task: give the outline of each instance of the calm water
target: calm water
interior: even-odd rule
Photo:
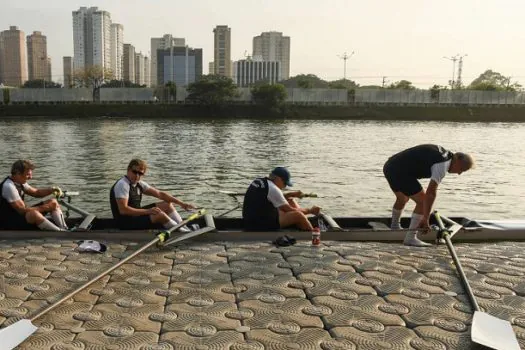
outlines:
[[[254,177],[266,175],[275,165],[288,165],[297,189],[318,194],[319,198],[301,200],[304,205],[316,204],[332,215],[389,215],[394,198],[382,173],[382,166],[388,156],[407,147],[422,143],[438,143],[454,151],[459,150],[472,153],[477,160],[477,168],[461,175],[448,174],[440,187],[435,206],[445,214],[496,219],[525,217],[525,147],[524,142],[525,124],[481,123],[318,121],[239,121],[149,120],[100,118],[79,120],[25,119],[10,119],[0,121],[0,169],[7,176],[12,162],[19,158],[31,158],[37,165],[31,185],[57,184],[66,189],[80,192],[74,203],[101,216],[109,216],[109,188],[124,173],[131,157],[140,157],[148,161],[150,167],[144,180],[187,201],[207,208],[217,214],[234,206],[234,200],[218,190],[244,191]]]

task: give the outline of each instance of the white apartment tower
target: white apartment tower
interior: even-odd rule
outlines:
[[[213,29],[214,37],[214,74],[221,75],[221,76],[230,77],[232,76],[231,47],[231,30],[228,26],[224,25],[218,25]]]
[[[135,56],[135,83],[140,85],[144,85],[145,83],[145,66],[144,68],[145,62],[144,55],[141,53],[136,53]]]
[[[144,58],[144,85],[145,83],[146,87],[150,87],[151,85],[151,74],[150,70],[151,68],[151,64],[150,60],[146,55]]]
[[[123,47],[124,43],[123,38],[123,27],[121,24],[113,23],[111,25],[111,67],[115,80],[122,80],[123,72]]]
[[[73,28],[74,50],[74,69],[80,69],[89,66],[96,65],[101,66],[106,69],[112,69],[111,42],[111,20],[110,13],[106,11],[99,11],[97,7],[82,7],[78,10],[73,12]]]
[[[158,38],[151,38],[150,75],[151,77],[150,82],[150,86],[156,86],[158,83],[157,76],[158,66],[157,50],[162,50],[169,49],[175,47],[184,47],[186,46],[184,38],[175,38],[170,34],[166,34],[162,37]]]
[[[271,32],[264,32],[260,35],[253,38],[253,58],[261,59],[264,61],[276,61],[281,62],[281,72],[280,76],[284,80],[288,79],[290,74],[290,37],[286,36],[283,36],[282,32],[269,31]]]

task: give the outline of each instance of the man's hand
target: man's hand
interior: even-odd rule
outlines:
[[[319,215],[319,211],[320,213],[321,208],[317,206],[313,206],[307,211],[311,214],[315,215]]]
[[[431,228],[430,229],[429,218],[427,217],[423,217],[418,227],[418,229],[420,232],[420,233],[424,235],[430,232]]]
[[[59,198],[63,197],[64,194],[60,187],[56,186],[52,187],[52,193],[55,197]]]
[[[180,206],[185,210],[187,211],[192,209],[196,209],[196,207],[194,205],[182,202]]]
[[[155,206],[155,207],[150,208],[148,211],[148,215],[157,215],[162,213],[162,210],[159,208]]]

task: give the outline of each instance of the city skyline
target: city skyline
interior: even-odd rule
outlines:
[[[213,62],[213,28],[218,25],[226,25],[232,29],[232,61],[243,59],[245,51],[251,52],[253,37],[268,31],[278,31],[293,39],[290,76],[312,73],[330,81],[343,78],[343,61],[338,57],[345,52],[356,52],[347,62],[347,77],[362,85],[371,84],[380,85],[384,75],[389,82],[404,79],[411,80],[417,87],[428,87],[434,83],[445,85],[452,77],[452,63],[442,57],[468,53],[464,61],[463,80],[466,85],[487,69],[492,69],[523,83],[525,79],[525,68],[522,64],[525,50],[518,45],[525,35],[519,16],[525,8],[525,3],[514,0],[481,4],[477,1],[467,0],[460,3],[450,0],[444,0],[438,3],[409,0],[393,3],[387,1],[373,0],[363,3],[333,0],[327,6],[311,0],[281,2],[270,0],[261,3],[254,0],[241,1],[229,0],[219,11],[215,10],[212,2],[207,0],[196,1],[191,4],[177,4],[162,0],[151,3],[141,0],[132,3],[115,0],[97,1],[55,0],[44,8],[35,0],[4,4],[0,16],[1,30],[16,26],[26,33],[40,31],[47,36],[49,55],[53,64],[53,78],[63,76],[62,56],[73,56],[73,35],[71,27],[71,12],[81,7],[97,7],[112,14],[112,20],[125,26],[125,40],[150,57],[150,39],[169,33],[185,39],[190,47],[203,47],[203,62]]]

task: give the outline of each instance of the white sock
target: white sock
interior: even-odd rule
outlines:
[[[171,219],[177,223],[178,223],[182,222],[182,218],[179,213],[175,210],[168,214],[168,215]]]
[[[409,230],[406,235],[404,241],[404,245],[424,247],[425,246],[431,246],[431,244],[421,241],[417,236],[417,229],[424,215],[413,213],[411,219],[410,223]]]
[[[167,229],[169,229],[177,225],[177,223],[171,219],[169,219],[164,225],[163,223],[163,227]]]
[[[400,222],[401,214],[402,216],[403,209],[399,210],[394,208],[392,210],[391,229],[395,230],[402,229]]]
[[[168,222],[163,225],[166,229],[169,229],[179,224],[174,221],[175,220],[170,219]],[[192,231],[185,225],[176,230],[180,232],[186,233]]]
[[[63,213],[60,209],[58,209],[52,212],[51,211],[51,215],[55,224],[61,228],[64,229],[68,229],[67,225],[64,218]]]
[[[52,231],[63,231],[62,229],[58,227],[50,221],[48,219],[44,218],[44,221],[40,224],[38,226],[41,230]]]

